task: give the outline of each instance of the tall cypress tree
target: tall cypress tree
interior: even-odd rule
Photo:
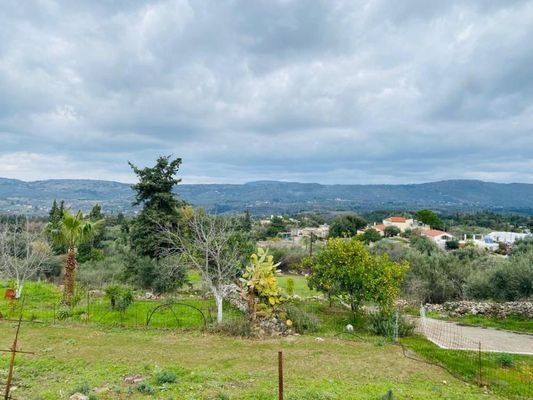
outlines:
[[[130,238],[132,248],[138,255],[147,256],[153,259],[160,259],[161,250],[166,244],[161,238],[161,226],[169,226],[176,225],[179,220],[179,209],[186,204],[173,193],[173,189],[181,180],[176,175],[182,162],[181,158],[172,159],[168,156],[160,156],[154,167],[148,167],[141,169],[129,162],[130,166],[138,177],[140,181],[132,187],[136,193],[136,200],[133,205],[142,205],[142,209],[131,225]]]

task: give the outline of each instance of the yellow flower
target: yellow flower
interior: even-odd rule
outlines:
[[[293,323],[291,320],[287,320],[286,323],[286,324],[288,327],[292,327]]]

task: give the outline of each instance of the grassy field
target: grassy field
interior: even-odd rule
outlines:
[[[287,293],[287,283],[289,279],[292,279],[294,283],[294,294],[303,297],[319,296],[319,293],[315,291],[310,289],[307,284],[307,279],[305,276],[299,275],[285,274],[278,277],[278,282],[280,287],[284,289]]]
[[[355,322],[351,312],[342,306],[329,307],[327,303],[309,300],[291,304],[314,320],[315,329],[305,335],[273,340],[245,340],[206,332],[199,308],[208,318],[214,307],[213,300],[187,296],[170,300],[180,302],[157,310],[148,328],[145,319],[156,307],[167,304],[165,300],[136,300],[125,313],[111,310],[109,300],[101,296],[84,302],[85,294],[66,320],[59,320],[61,292],[57,287],[43,283],[27,283],[23,318],[41,323],[24,323],[21,339],[23,350],[36,352],[36,356],[20,355],[17,362],[15,399],[65,399],[77,388],[91,391],[94,399],[128,399],[143,398],[137,387],[122,382],[125,375],[140,374],[155,394],[153,398],[168,399],[274,399],[276,386],[275,370],[277,349],[283,349],[287,358],[287,399],[378,399],[390,389],[394,391],[396,399],[476,399],[485,397],[476,386],[476,366],[473,355],[439,349],[422,338],[407,338],[402,341],[421,357],[444,366],[456,376],[471,384],[454,379],[442,368],[406,358],[397,346],[389,344],[385,338],[373,336],[366,331],[366,323],[362,315]],[[513,357],[513,368],[500,368],[495,362],[486,366],[491,390],[502,396],[524,399],[516,394],[527,393],[525,370],[533,370],[533,357]],[[11,304],[0,298],[0,349],[9,348],[14,332],[14,324],[8,320],[18,318],[22,304],[20,300]],[[314,293],[307,288],[305,277],[294,276],[295,292],[304,298]],[[177,375],[178,381],[174,384],[158,384],[156,377],[158,373],[167,370]],[[231,326],[245,318],[241,313],[227,305],[224,313]],[[5,378],[8,355],[0,352],[0,385]],[[356,326],[358,337],[342,333],[347,322]],[[285,285],[289,276],[283,276],[280,284]]]
[[[435,312],[426,314],[428,317],[438,319],[457,322],[467,325],[493,328],[512,331],[520,332],[533,333],[533,319],[524,317],[514,316],[509,316],[505,318],[500,318],[477,315],[467,315],[463,317],[458,317],[444,316]]]
[[[480,359],[478,352],[439,349],[436,345],[420,337],[410,337],[402,339],[402,343],[426,359],[444,366],[454,375],[473,382],[478,381],[481,372],[481,383],[488,386],[496,393],[514,398],[533,399],[533,357],[520,355],[505,355],[494,353],[483,353]],[[506,364],[502,364],[502,360],[506,360]]]
[[[73,322],[93,323],[108,326],[142,327],[146,326],[150,315],[150,327],[157,328],[174,328],[197,329],[203,328],[206,322],[211,322],[215,316],[215,305],[213,300],[196,297],[183,296],[164,300],[137,300],[124,312],[113,310],[108,299],[101,295],[97,296],[88,296],[84,292],[80,297],[79,302],[69,311],[70,315],[67,320]],[[24,301],[8,302],[0,297],[0,314],[9,319],[16,319],[22,313],[24,319],[48,322],[58,322],[62,317],[62,307],[59,306],[61,295],[60,289],[47,283],[29,282],[26,286],[23,295]],[[242,318],[242,314],[226,303],[225,308],[225,314],[228,319],[237,318]]]
[[[282,349],[285,359],[286,400],[351,399],[379,399],[390,389],[397,399],[487,399],[486,395],[476,387],[457,380],[440,368],[405,358],[397,346],[345,340],[333,337],[321,338],[300,336],[281,339],[257,341],[233,338],[209,334],[145,330],[133,330],[74,325],[24,324],[19,343],[25,351],[35,351],[36,355],[18,355],[14,381],[18,387],[14,393],[14,399],[67,399],[70,393],[78,389],[89,389],[94,399],[225,399],[272,400],[276,398],[277,351]],[[124,376],[140,374],[155,392],[152,396],[139,393],[138,386],[125,383]],[[14,332],[14,324],[0,321],[0,348],[8,348]],[[162,371],[170,371],[176,374],[178,382],[171,384],[157,384],[156,375]],[[0,353],[0,379],[5,380],[8,355]]]

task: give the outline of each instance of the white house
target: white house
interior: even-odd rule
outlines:
[[[524,239],[531,236],[531,234],[523,233],[507,232],[499,231],[495,231],[485,235],[483,239],[486,241],[489,240],[493,242],[496,242],[508,244],[514,244],[516,241]]]
[[[450,234],[446,232],[434,229],[423,229],[425,230],[420,230],[420,234],[427,237],[437,244],[439,247],[444,248],[446,244],[447,241],[452,240],[453,240],[453,235]]]

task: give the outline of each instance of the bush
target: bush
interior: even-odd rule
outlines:
[[[496,358],[496,363],[500,366],[504,368],[512,368],[514,365],[514,360],[512,355],[507,353],[501,353],[503,354],[499,354]]]
[[[87,396],[90,394],[91,388],[89,384],[88,383],[84,383],[76,387],[70,391],[70,395],[72,395],[76,393],[80,393],[86,396]]]
[[[293,278],[288,278],[287,281],[287,293],[290,297],[291,296],[295,293],[294,292],[295,283]]]
[[[72,310],[69,307],[65,306],[61,306],[57,309],[56,314],[56,318],[61,321],[66,320],[70,318],[72,314]]]
[[[312,332],[317,332],[319,328],[319,321],[314,315],[307,312],[299,308],[293,304],[289,304],[286,309],[286,313],[287,319],[292,321],[294,329],[297,333]]]
[[[175,373],[168,371],[163,371],[156,374],[156,383],[159,385],[165,384],[174,383],[177,381],[177,376]]]
[[[153,389],[151,385],[148,384],[143,382],[144,383],[139,383],[136,388],[138,392],[143,393],[141,394],[153,395],[155,394],[155,390]]]
[[[383,336],[393,338],[395,334],[396,314],[392,312],[384,311],[377,312],[372,312],[367,315],[367,324],[368,328],[372,333]],[[403,316],[399,316],[398,323],[398,337],[404,337],[412,335],[414,332],[414,325],[406,320]]]
[[[121,285],[113,284],[108,286],[104,289],[106,296],[110,301],[112,309],[120,311],[124,311],[133,303],[134,299],[134,295],[133,290],[129,287]]]
[[[244,338],[252,337],[253,335],[252,323],[250,321],[243,319],[239,319],[231,321],[226,321],[222,323],[210,326],[209,331],[216,333],[223,334],[229,336],[243,337]]]

